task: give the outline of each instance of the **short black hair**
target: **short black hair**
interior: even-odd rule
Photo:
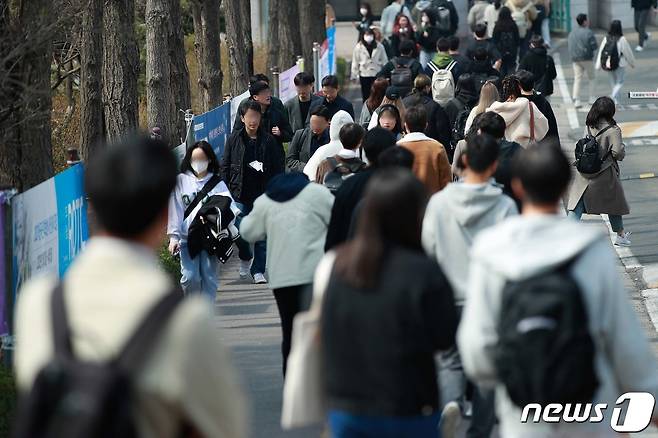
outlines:
[[[209,161],[207,172],[218,174],[220,169],[218,159],[211,145],[206,141],[199,141],[189,148],[188,148],[184,157],[181,163],[180,170],[181,173],[185,173],[189,171],[193,171],[191,164],[191,156],[193,151],[198,148],[202,149]]]
[[[317,116],[325,118],[328,121],[330,121],[332,117],[330,112],[328,108],[324,105],[320,105],[311,110],[310,115],[311,116]]]
[[[587,14],[581,13],[577,15],[576,20],[578,24],[578,25],[582,26],[584,23],[588,18]]]
[[[270,88],[269,84],[266,82],[262,81],[258,81],[253,83],[252,83],[249,88],[249,92],[252,97],[259,94],[261,92],[265,90],[269,90]]]
[[[249,84],[250,85],[256,82],[260,81],[265,82],[269,84],[270,82],[269,78],[265,74],[259,73],[250,77]]]
[[[339,138],[342,145],[345,149],[354,150],[359,146],[362,141],[365,134],[365,129],[360,125],[356,123],[347,123],[340,128],[339,134]]]
[[[489,53],[485,47],[477,47],[473,53],[473,59],[476,61],[484,61],[488,59],[489,57]]]
[[[414,160],[414,156],[412,152],[405,148],[400,146],[393,146],[383,151],[379,157],[379,168],[401,167],[406,168],[411,170],[413,168]]]
[[[378,167],[379,162],[379,158],[382,152],[396,145],[396,138],[394,134],[384,128],[376,127],[367,132],[364,137],[362,144],[362,148],[371,166]]]
[[[498,142],[492,135],[485,134],[468,137],[465,155],[466,154],[468,165],[467,167],[477,173],[481,173],[488,169],[498,158],[500,150],[500,146]]]
[[[418,106],[413,106],[406,111],[405,116],[405,121],[406,125],[411,132],[424,132],[427,127],[427,112],[424,106],[420,105],[416,105]]]
[[[449,47],[451,51],[456,51],[458,50],[460,45],[460,41],[458,37],[454,35],[448,38],[450,47]]]
[[[262,114],[260,104],[252,100],[249,100],[243,105],[242,110],[240,114],[240,116],[244,116],[247,112],[250,109],[259,113],[260,114]]]
[[[450,49],[450,42],[448,38],[442,37],[438,39],[437,44],[437,50],[440,52],[448,52]]]
[[[329,87],[337,89],[339,88],[339,84],[338,77],[334,75],[328,75],[323,78],[321,83],[322,87]]]
[[[311,73],[305,72],[301,72],[294,76],[294,85],[297,86],[306,86],[311,85],[315,83],[315,79],[313,75]]]
[[[537,34],[533,34],[530,40],[530,44],[534,47],[544,47],[544,40],[542,36]]]
[[[524,189],[526,200],[532,203],[542,205],[552,205],[557,203],[565,192],[571,179],[571,165],[557,142],[550,140],[545,140],[519,151],[512,160],[512,177],[519,180]]]
[[[483,134],[487,134],[491,136],[496,139],[500,139],[504,138],[506,129],[506,123],[504,118],[500,115],[492,111],[488,111],[479,115],[477,127]]]
[[[131,137],[100,150],[90,158],[85,175],[85,189],[101,226],[109,233],[121,238],[136,238],[149,229],[159,215],[166,211],[170,196],[176,184],[178,170],[177,161],[173,153],[166,143],[145,137]]]
[[[535,86],[535,77],[533,73],[526,70],[518,70],[515,74],[519,81],[520,87],[521,85],[522,90],[528,92],[533,90]]]
[[[487,30],[487,25],[483,23],[479,23],[475,25],[474,30],[475,35],[479,38],[482,38],[486,36]]]
[[[400,44],[399,46],[399,50],[402,55],[411,55],[414,53],[415,49],[415,44],[413,41],[409,40],[403,40]]]

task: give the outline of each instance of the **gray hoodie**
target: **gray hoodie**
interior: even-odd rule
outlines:
[[[502,189],[492,184],[469,184],[458,182],[450,184],[431,198],[426,211],[422,229],[422,244],[428,255],[437,260],[453,287],[456,304],[463,305],[467,293],[470,259],[470,250],[474,239],[479,232],[498,223],[509,216],[518,214],[514,201],[502,193]]]
[[[473,246],[468,298],[458,332],[457,342],[465,371],[478,384],[496,386],[496,407],[501,429],[500,435],[509,438],[568,437],[599,437],[616,436],[610,426],[610,418],[617,398],[625,392],[646,391],[658,396],[658,378],[657,365],[619,276],[616,256],[610,248],[610,243],[599,230],[575,221],[550,215],[513,217],[481,233]],[[577,256],[570,273],[581,287],[589,318],[589,327],[595,343],[595,366],[600,383],[594,403],[608,403],[603,422],[595,424],[556,423],[520,424],[521,410],[511,402],[503,386],[498,384],[493,357],[498,340],[497,329],[503,287],[507,280],[521,280],[552,269]]]

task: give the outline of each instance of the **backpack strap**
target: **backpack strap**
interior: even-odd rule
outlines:
[[[427,65],[433,72],[434,73],[438,72],[440,70],[438,66],[432,61],[429,61]]]
[[[183,220],[187,219],[188,216],[193,212],[196,207],[208,194],[222,179],[222,178],[219,174],[215,174],[203,187],[201,191],[197,193],[195,197],[185,210]]]
[[[183,293],[179,286],[175,286],[174,288],[155,304],[138,326],[137,330],[133,334],[115,360],[117,366],[127,371],[132,371],[141,365],[162,332],[164,327],[177,307],[184,297]]]
[[[73,353],[69,326],[65,306],[63,294],[63,286],[60,280],[55,287],[51,295],[51,314],[53,334],[54,348],[55,356],[64,359],[73,359]]]
[[[457,62],[453,59],[446,68],[446,70],[451,72],[454,67],[455,66]]]
[[[532,102],[529,101],[530,119],[530,139],[533,143],[536,140],[535,135],[535,123],[534,110]]]

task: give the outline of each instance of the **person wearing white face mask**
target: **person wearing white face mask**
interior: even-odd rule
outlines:
[[[372,15],[371,6],[369,3],[365,2],[361,4],[360,11],[360,22],[353,22],[353,24],[359,33],[359,40],[361,39],[365,31],[369,29],[372,25],[374,21],[374,16]]]
[[[205,201],[213,195],[221,195],[233,199],[227,186],[220,176],[218,160],[210,144],[205,141],[200,141],[187,150],[186,154],[181,164],[181,172],[178,176],[176,186],[170,197],[168,219],[167,233],[169,237],[169,250],[172,255],[180,254],[181,270],[181,286],[186,294],[197,293],[203,293],[214,303],[219,283],[217,271],[218,258],[203,251],[192,258],[188,245],[188,232],[191,225]],[[236,216],[240,212],[233,201],[230,207]]]
[[[351,75],[352,80],[360,80],[363,101],[365,102],[370,95],[371,88],[376,78],[377,74],[388,61],[388,57],[384,46],[376,41],[374,31],[368,28],[362,35],[353,52]]]

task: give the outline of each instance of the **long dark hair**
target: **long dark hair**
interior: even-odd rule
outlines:
[[[593,128],[599,128],[601,122],[604,121],[612,125],[617,125],[614,116],[616,111],[616,107],[614,101],[610,97],[604,96],[598,98],[594,103],[588,113],[586,120],[586,126]]]
[[[619,38],[619,37],[623,36],[622,25],[620,20],[613,20],[610,25],[610,30],[609,28],[608,36],[613,37]]]
[[[402,120],[400,112],[396,106],[392,104],[383,105],[379,108],[378,117],[378,122],[377,126],[381,126],[380,121],[382,113],[391,113],[396,119],[396,124],[395,128],[393,132],[396,134],[401,134],[404,128],[402,125]]]
[[[362,19],[364,18],[368,20],[373,20],[374,18],[372,13],[372,9],[370,3],[366,2],[362,2],[360,5],[360,8],[364,8],[367,9],[367,13],[365,17],[362,17]]]
[[[188,170],[193,172],[191,165],[191,157],[192,153],[195,149],[199,148],[203,150],[209,162],[207,172],[216,174],[219,173],[219,163],[216,155],[211,145],[206,141],[199,141],[191,147],[187,149],[186,153],[181,163],[180,172],[185,174]]]
[[[360,288],[374,288],[384,263],[386,249],[391,245],[399,246],[421,252],[421,226],[428,197],[426,189],[408,169],[396,168],[383,169],[373,176],[367,186],[357,227],[355,238],[350,242],[338,248],[335,266],[335,273],[350,286]]]
[[[371,87],[370,94],[368,98],[365,103],[371,113],[380,106],[385,96],[389,83],[386,78],[377,78],[373,83]]]
[[[494,27],[494,31],[503,32],[518,32],[518,27],[516,23],[513,19],[511,13],[511,11],[508,7],[504,6],[500,8],[498,19]]]

